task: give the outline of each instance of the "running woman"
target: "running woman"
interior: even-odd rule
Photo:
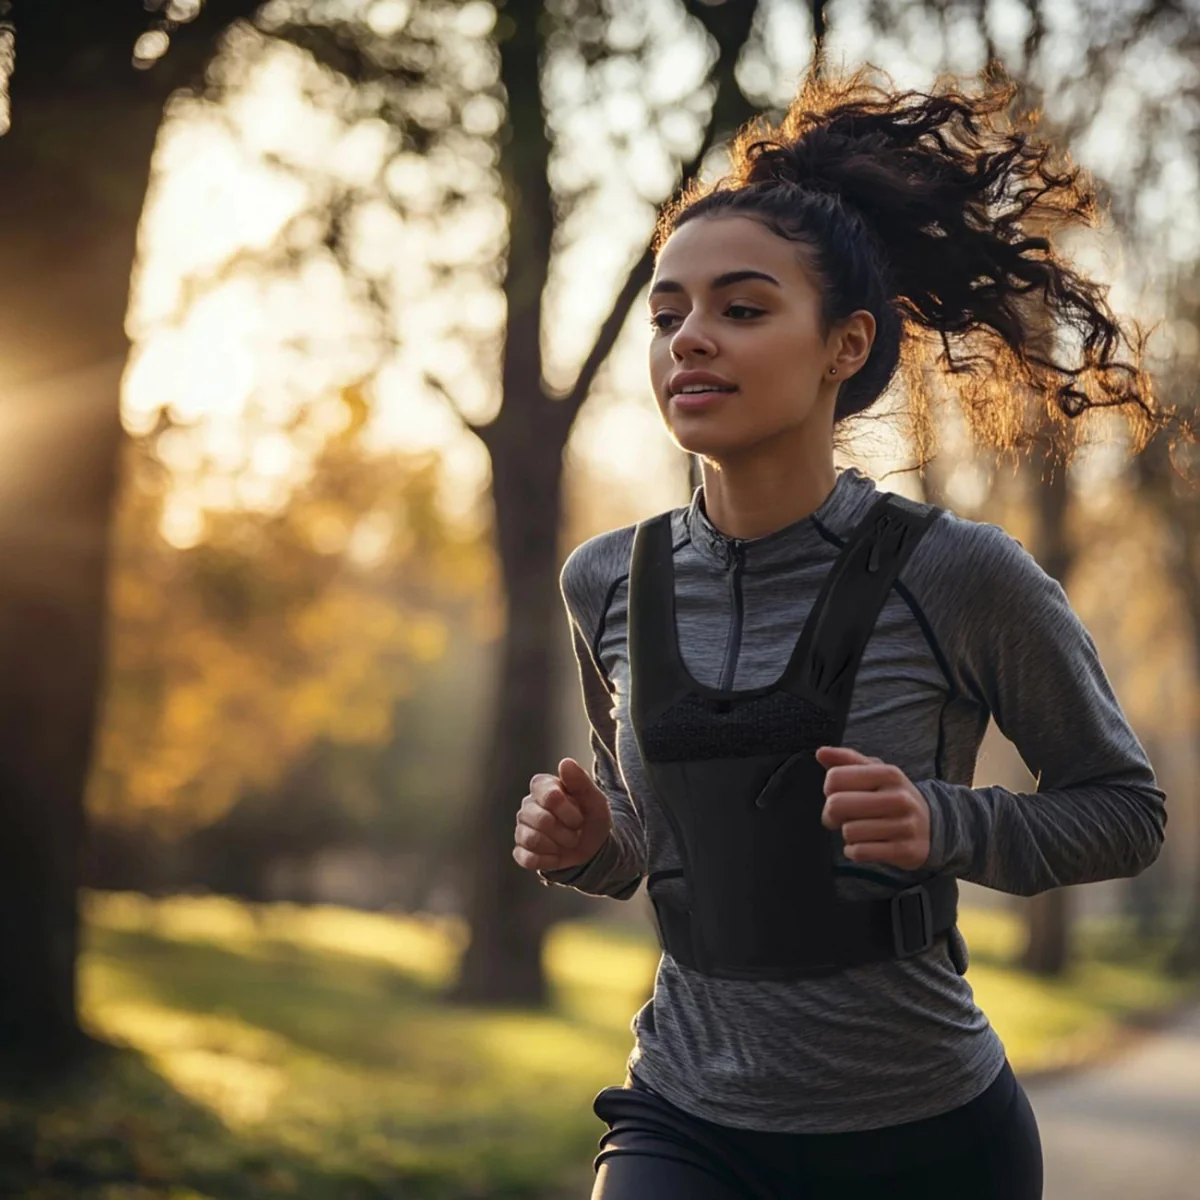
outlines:
[[[1165,833],[1164,793],[1063,590],[1002,528],[888,494],[857,469],[834,467],[835,437],[877,402],[899,369],[933,363],[960,392],[969,421],[996,445],[1018,445],[1035,396],[1062,422],[1103,404],[1154,420],[1137,327],[1112,315],[1103,288],[1074,269],[1056,247],[1058,229],[1095,211],[1090,182],[1009,112],[1011,88],[947,84],[929,93],[880,89],[862,74],[846,81],[806,81],[778,127],[751,121],[732,141],[729,173],[710,186],[693,181],[659,214],[650,300],[652,388],[671,439],[701,460],[703,477],[688,506],[590,539],[572,552],[560,576],[592,731],[593,771],[570,759],[533,778],[516,820],[514,860],[548,882],[626,900],[646,881],[663,949],[652,997],[637,1014],[627,1079],[594,1098],[604,1123],[592,1200],[1035,1200],[1042,1195],[1042,1152],[1033,1110],[965,976],[968,952],[955,924],[958,878],[1015,895],[1138,874],[1156,859]],[[1039,781],[1035,794],[972,785],[976,755],[990,715]]]

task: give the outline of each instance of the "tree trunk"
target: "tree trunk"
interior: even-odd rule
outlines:
[[[1160,464],[1166,476],[1160,481],[1163,515],[1172,534],[1171,563],[1176,582],[1181,591],[1192,627],[1196,669],[1200,674],[1200,515],[1194,498],[1186,499],[1174,498],[1170,482],[1170,466],[1165,460]],[[1170,969],[1179,974],[1200,973],[1200,854],[1193,866],[1193,887],[1183,929],[1169,959]]]
[[[1168,859],[1163,857],[1146,870],[1128,879],[1126,891],[1126,913],[1133,918],[1137,935],[1142,938],[1152,938],[1164,932],[1172,889],[1172,873]]]
[[[1200,973],[1200,867],[1195,867],[1193,877],[1193,887],[1184,926],[1169,956],[1168,967],[1176,975],[1189,975]]]
[[[562,617],[557,582],[559,516],[561,509],[561,453],[550,453],[557,439],[544,422],[521,430],[515,418],[507,421],[503,445],[493,457],[495,514],[507,605],[506,628],[501,648],[489,742],[483,773],[484,798],[479,807],[469,871],[473,889],[467,914],[471,937],[456,989],[458,999],[542,1005],[548,996],[541,960],[542,942],[551,913],[540,879],[516,865],[509,852],[517,809],[534,773],[556,771],[553,677],[554,641],[546,633]]]
[[[502,144],[500,169],[505,181],[510,237],[504,288],[508,307],[503,370],[503,405],[497,420],[478,432],[491,454],[495,526],[506,608],[487,753],[467,854],[469,942],[452,995],[469,1002],[543,1004],[547,997],[540,951],[550,908],[543,902],[541,880],[516,866],[510,854],[516,812],[533,773],[553,771],[553,641],[546,632],[560,618],[557,577],[563,451],[572,415],[567,404],[547,397],[542,380],[541,299],[549,269],[553,216],[548,172],[549,150],[540,86],[542,46],[540,4],[510,3],[504,11],[512,22],[500,45],[502,81],[507,94],[510,136]]]
[[[1147,869],[1127,879],[1125,887],[1124,914],[1133,918],[1137,935],[1142,938],[1150,939],[1163,933],[1166,926],[1173,881],[1170,858],[1164,853]],[[1152,765],[1163,759],[1163,746],[1155,736],[1143,736],[1144,747]]]
[[[1030,466],[1041,471],[1041,477],[1032,480],[1037,520],[1033,553],[1044,570],[1061,583],[1065,583],[1071,564],[1073,552],[1067,535],[1066,517],[1069,500],[1065,466],[1048,452],[1029,459]],[[1027,902],[1027,942],[1020,962],[1024,969],[1042,976],[1059,976],[1065,971],[1070,957],[1069,934],[1070,914],[1067,888],[1058,887],[1033,897]]]
[[[119,385],[128,350],[124,324],[138,225],[161,108],[79,78],[70,94],[38,69],[42,61],[35,36],[19,46],[11,85],[12,127],[0,141],[0,402],[4,460],[0,486],[0,822],[0,1060],[67,1061],[85,1044],[76,1016],[77,888],[84,826],[83,798],[102,668],[109,524],[119,443]]]
[[[1184,604],[1192,632],[1196,669],[1200,673],[1200,506],[1192,489],[1179,485],[1171,461],[1167,439],[1156,438],[1134,461],[1133,468],[1140,493],[1156,508],[1163,534],[1166,563],[1170,577]],[[1192,895],[1186,904],[1184,924],[1168,962],[1168,968],[1182,975],[1200,971],[1200,858],[1198,854],[1194,870]],[[1157,882],[1160,890],[1169,884],[1160,873]],[[1146,884],[1142,883],[1143,905],[1152,903],[1145,898]],[[1141,876],[1130,882],[1135,890]],[[1157,862],[1146,874],[1160,866]]]
[[[1055,977],[1062,975],[1069,961],[1069,912],[1066,888],[1055,888],[1032,897],[1027,903],[1027,938],[1021,961],[1022,968],[1040,976]]]

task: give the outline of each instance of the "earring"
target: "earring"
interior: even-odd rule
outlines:
[[[835,367],[831,367],[829,372],[832,376],[837,374],[837,368]]]

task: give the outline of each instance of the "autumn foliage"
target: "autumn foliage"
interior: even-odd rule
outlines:
[[[161,531],[162,517],[175,481],[156,456],[157,434],[128,443],[126,481],[118,515],[111,597],[108,682],[90,794],[91,812],[99,822],[151,826],[174,837],[216,821],[245,793],[270,789],[318,744],[378,749],[396,735],[395,716],[423,667],[441,658],[454,629],[485,638],[495,617],[489,610],[491,559],[478,532],[452,527],[438,500],[440,469],[433,457],[372,453],[364,447],[365,400],[352,389],[333,401],[344,409],[344,427],[327,441],[312,471],[278,512],[242,508],[206,512],[200,541],[174,546]]]

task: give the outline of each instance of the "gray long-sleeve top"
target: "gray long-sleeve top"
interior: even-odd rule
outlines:
[[[838,878],[846,898],[879,896],[937,870],[1015,895],[1136,874],[1155,860],[1164,836],[1166,799],[1097,659],[1096,647],[1057,584],[1004,529],[947,512],[936,520],[893,586],[861,662],[846,728],[845,744],[902,768],[930,804],[931,853],[921,873],[876,866],[890,884],[859,877]],[[940,940],[925,954],[854,968],[820,980],[754,982],[707,977],[662,956],[652,998],[634,1017],[630,1068],[679,1107],[718,1123],[766,1131],[829,1132],[867,1129],[931,1116],[967,1102],[988,1087],[1004,1063],[1004,1048]],[[678,633],[682,658],[694,678],[711,687],[751,689],[777,680],[841,544],[879,494],[872,479],[849,467],[814,515],[763,537],[738,542],[717,531],[704,513],[702,489],[672,515]],[[591,731],[594,777],[611,802],[614,831],[596,856],[582,867],[543,873],[543,878],[593,895],[629,899],[647,874],[681,866],[669,826],[648,784],[629,722],[626,605],[632,525],[590,538],[571,554],[560,575]],[[990,714],[1039,782],[1036,794],[971,786],[976,757]]]

